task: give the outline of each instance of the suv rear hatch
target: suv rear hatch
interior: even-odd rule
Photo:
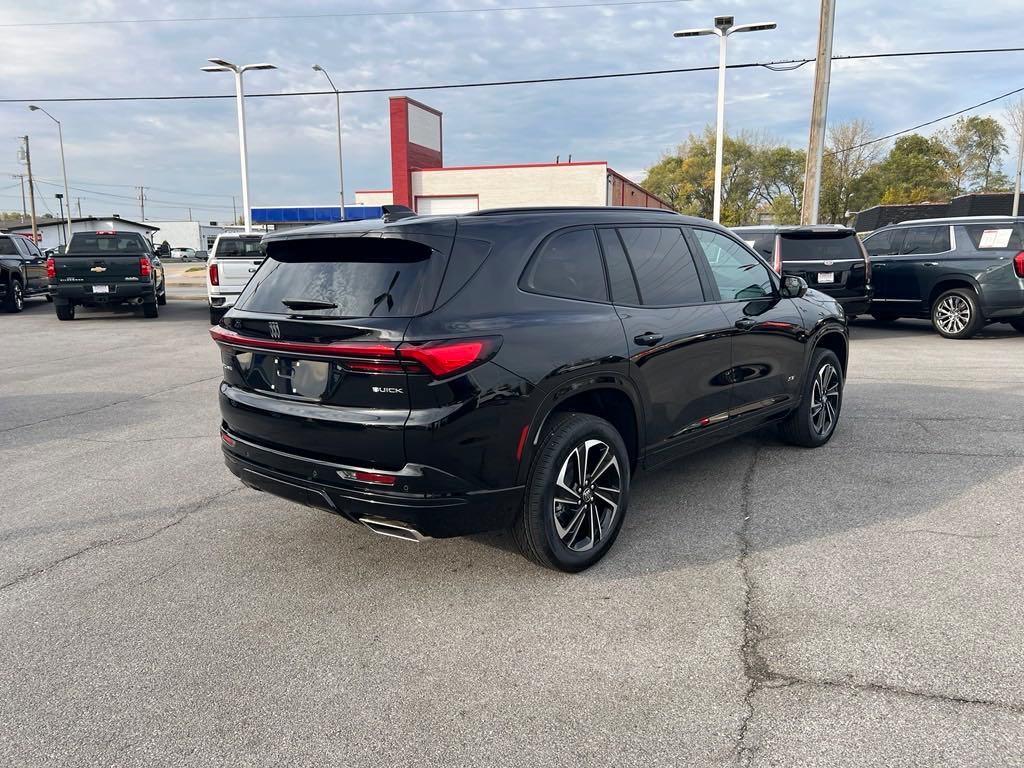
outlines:
[[[870,279],[868,260],[857,236],[852,230],[825,231],[817,230],[797,231],[777,233],[773,257],[776,269],[787,274],[804,278],[809,286],[837,298],[862,296]]]
[[[221,393],[231,407],[221,408],[228,433],[256,443],[313,460],[390,470],[400,470],[405,464],[404,428],[410,413],[408,375],[424,370],[419,362],[398,352],[411,318],[432,309],[440,288],[454,237],[455,222],[448,220],[394,232],[366,231],[347,235],[284,237],[267,241],[267,257],[222,325],[210,331],[220,345],[225,382]]]
[[[247,236],[241,235],[219,239],[214,256],[218,272],[218,284],[222,293],[239,293],[262,263],[265,256],[260,235]]]

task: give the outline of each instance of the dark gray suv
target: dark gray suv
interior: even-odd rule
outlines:
[[[930,318],[935,329],[946,338],[966,339],[974,335],[987,323],[1005,322],[1024,334],[1024,218],[998,217],[950,218],[907,221],[877,230],[863,241],[873,264],[874,296],[871,307],[871,316],[880,321],[892,321],[902,317]]]

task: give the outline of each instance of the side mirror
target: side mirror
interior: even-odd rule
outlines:
[[[808,283],[802,278],[797,276],[787,275],[783,275],[781,280],[780,289],[780,295],[784,298],[802,298],[806,293],[808,289]]]

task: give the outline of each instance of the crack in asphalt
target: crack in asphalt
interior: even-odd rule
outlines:
[[[109,546],[123,547],[138,544],[149,540],[181,524],[191,515],[219,499],[243,489],[241,486],[208,496],[188,506],[174,519],[139,537],[128,539],[117,537],[95,541],[46,565],[25,572],[7,582],[0,585],[0,593],[52,570],[67,562],[78,558],[90,552]]]
[[[911,534],[918,533],[972,540],[983,540],[999,538],[998,534],[970,534],[930,529],[913,529],[902,532],[905,534]]]
[[[0,429],[0,434],[27,428],[62,419],[115,407],[124,404],[142,400],[199,383],[222,379],[220,375],[212,377],[207,377],[197,380],[187,382],[143,395],[129,398],[77,411],[49,417],[28,423]]]

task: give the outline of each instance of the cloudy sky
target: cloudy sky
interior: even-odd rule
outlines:
[[[814,56],[818,0],[687,0],[614,6],[451,13],[395,13],[585,3],[589,0],[175,0],[51,0],[46,3],[0,0],[4,52],[0,59],[0,99],[37,99],[64,124],[68,173],[84,213],[139,215],[134,186],[148,186],[147,218],[176,218],[225,219],[231,216],[231,195],[241,200],[234,100],[44,103],[48,98],[220,94],[233,93],[230,76],[199,71],[213,55],[241,63],[269,61],[281,69],[247,75],[249,92],[319,91],[327,82],[310,65],[323,64],[343,90],[702,66],[717,63],[716,42],[710,38],[673,40],[672,30],[707,25],[715,14],[733,13],[739,22],[775,20],[779,29],[730,38],[730,64]],[[450,165],[552,161],[556,157],[605,161],[635,179],[667,149],[714,119],[716,74],[702,72],[612,80],[406,93],[444,111],[445,162]],[[879,134],[898,130],[1019,87],[1024,52],[989,55],[838,62],[833,67],[829,119],[865,118]],[[332,204],[337,191],[333,95],[247,99],[252,204],[260,205]],[[991,0],[970,5],[942,0],[838,0],[834,53],[840,55],[894,51],[1013,46],[1007,19],[1020,13],[1019,0]],[[729,72],[726,122],[730,130],[753,129],[799,146],[806,142],[813,65],[789,72],[752,69]],[[41,198],[55,213],[60,169],[54,124],[20,103],[0,103],[0,209],[20,209],[16,136],[29,133]],[[390,187],[386,93],[344,97],[346,191]],[[118,20],[291,15],[286,19],[111,23]],[[1003,101],[977,112],[1002,117]],[[345,12],[382,14],[328,18]]]

